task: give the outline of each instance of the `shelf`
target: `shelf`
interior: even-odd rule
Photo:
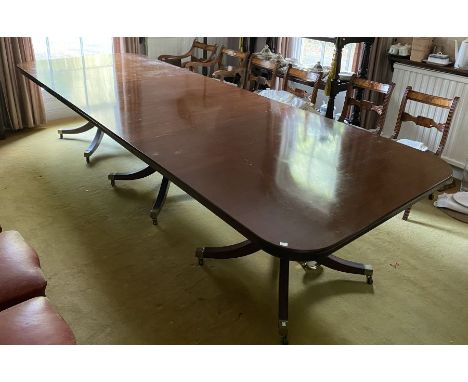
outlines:
[[[428,69],[451,74],[459,75],[464,77],[468,77],[468,70],[458,69],[454,68],[453,65],[447,66],[443,66],[436,64],[421,62],[412,61],[407,58],[403,58],[393,55],[387,54],[388,58],[391,63],[392,71],[394,63],[398,63]]]
[[[339,42],[341,43],[341,46],[343,46],[350,43],[360,43],[362,42],[373,43],[375,39],[374,37],[304,37],[307,38],[312,39],[320,41],[330,42],[336,44]]]

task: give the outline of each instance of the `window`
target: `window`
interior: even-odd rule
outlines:
[[[292,54],[303,66],[312,66],[319,62],[320,62],[322,66],[330,66],[332,61],[335,48],[334,43],[315,40],[307,38],[293,38]],[[341,71],[351,72],[353,67],[353,60],[356,47],[357,44],[346,44],[342,51]]]
[[[93,37],[91,38],[75,37],[66,38],[68,37],[32,37],[36,60],[43,59],[50,59],[68,57],[73,57],[87,55],[108,53],[112,53],[113,49],[113,41],[111,37]]]
[[[112,79],[113,73],[112,59],[106,55],[113,52],[113,41],[112,37],[104,38],[94,37],[90,38],[76,37],[52,37],[32,37],[35,56],[38,66],[53,67],[55,71],[50,71],[50,81],[53,85],[59,82],[68,84],[65,88],[69,89],[70,96],[84,107],[88,106],[90,100],[99,94],[99,99],[103,100],[102,108],[113,102],[115,97],[113,82],[109,80],[110,87],[105,89],[97,89],[94,85],[93,76],[106,76]],[[54,120],[74,116],[74,112],[52,96],[47,92],[43,91],[45,111],[48,120]],[[65,69],[63,60],[59,58],[69,58],[73,56],[73,68],[77,75],[69,76],[65,70],[62,75],[61,68]],[[85,72],[85,68],[93,68]]]

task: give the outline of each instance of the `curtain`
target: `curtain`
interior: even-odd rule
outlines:
[[[352,67],[351,71],[355,73],[358,73],[360,63],[360,59],[363,51],[363,43],[358,43],[356,46],[356,48],[353,57]]]
[[[385,38],[376,38],[371,48],[369,64],[368,79],[375,81],[386,83],[390,82],[392,76],[391,67],[390,63],[387,57],[387,52],[389,48],[392,43],[392,38]]]
[[[278,50],[278,39],[280,38],[271,37],[267,37],[266,40],[266,45],[268,45],[270,50],[274,53],[279,53]]]
[[[34,60],[34,53],[31,38],[13,37],[0,37],[0,86],[1,90],[0,99],[0,137],[5,128],[16,130],[35,127],[46,122],[45,112],[40,88],[17,71],[17,64]]]
[[[2,86],[0,86],[0,139],[4,139],[5,135],[6,129],[11,129],[10,119],[8,113],[8,111],[6,107],[6,101],[3,93]]]
[[[290,57],[296,58],[298,57],[301,43],[301,38],[291,37],[279,37],[277,43],[278,48],[278,52],[276,52],[280,54],[285,58],[292,58]]]
[[[136,37],[114,37],[113,39],[114,49],[114,53],[129,53],[142,54],[146,54],[145,48],[146,46],[144,38]]]
[[[301,43],[301,38],[291,37],[279,37],[276,39],[277,53],[281,54],[285,58],[296,58],[299,56],[299,52]],[[283,85],[283,79],[277,78],[276,87],[278,89],[282,89]]]
[[[392,43],[392,38],[384,37],[380,38],[375,38],[375,39],[370,52],[368,72],[367,78],[370,80],[382,83],[390,83],[392,78],[391,65],[387,57],[387,53],[389,48]],[[373,129],[377,119],[377,114],[368,112],[363,114],[365,114],[361,121],[362,121],[361,125],[367,129]],[[383,103],[383,96],[375,92],[372,92],[365,98],[378,104]]]

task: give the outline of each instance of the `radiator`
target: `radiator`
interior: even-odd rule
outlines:
[[[392,134],[396,122],[400,104],[403,94],[407,86],[412,86],[413,90],[448,98],[459,96],[460,100],[452,122],[451,128],[442,157],[447,162],[457,167],[462,168],[468,155],[468,77],[452,74],[396,63],[392,80],[396,85],[388,108],[386,121],[382,135],[388,137]],[[441,134],[434,128],[430,129],[417,126],[411,122],[404,122],[398,138],[406,138],[424,142],[432,152],[439,142]],[[443,122],[449,111],[409,101],[406,110],[413,115],[420,115],[432,118],[437,122]]]

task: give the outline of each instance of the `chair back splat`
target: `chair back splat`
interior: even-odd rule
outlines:
[[[410,121],[415,123],[416,125],[427,128],[436,128],[442,135],[437,148],[434,153],[438,156],[440,156],[444,149],[454,114],[460,97],[455,97],[451,99],[430,95],[412,90],[412,86],[408,86],[406,89],[401,102],[398,116],[393,134],[391,138],[393,139],[397,139],[402,127],[402,122]],[[420,115],[414,116],[406,111],[406,107],[409,100],[420,103],[444,109],[448,109],[448,113],[444,122],[438,123],[434,119]]]
[[[302,98],[307,98],[311,104],[315,104],[319,88],[322,82],[323,78],[323,72],[316,72],[308,71],[292,67],[293,65],[289,64],[284,77],[283,84],[283,90],[290,92],[295,95]],[[310,92],[299,88],[290,86],[290,82],[300,83],[307,86],[311,88]]]
[[[353,76],[349,82],[347,90],[344,104],[339,121],[344,122],[349,120],[349,115],[351,110],[351,106],[358,109],[376,113],[378,116],[376,126],[372,131],[379,135],[380,135],[384,126],[386,115],[392,92],[395,86],[395,83],[386,84],[359,78]],[[367,90],[370,92],[376,92],[384,95],[383,103],[379,105],[373,102],[366,100],[356,98],[357,90],[361,90],[361,95],[363,90]]]
[[[189,51],[184,54],[180,55],[160,55],[157,59],[180,67],[186,68],[192,71],[197,68],[212,68],[217,62],[216,53],[218,48],[217,44],[207,44],[200,42],[195,38]],[[199,51],[203,52],[202,53],[201,58],[195,53]],[[188,58],[190,59],[188,61],[182,62],[182,60]],[[206,54],[206,58],[202,57]]]
[[[256,56],[252,55],[250,58],[247,73],[246,83],[245,87],[247,90],[254,91],[258,90],[261,88],[267,88],[274,89],[276,85],[277,71],[279,67],[279,63],[275,60],[269,60],[260,58]]]
[[[227,78],[236,83],[238,87],[243,88],[245,83],[247,62],[248,63],[249,52],[243,52],[231,49],[226,48],[222,46],[220,50],[220,54],[218,55],[217,66],[217,70],[213,72],[212,77],[223,81]],[[224,63],[223,60],[226,57],[231,57],[238,60],[238,65],[233,67]]]

